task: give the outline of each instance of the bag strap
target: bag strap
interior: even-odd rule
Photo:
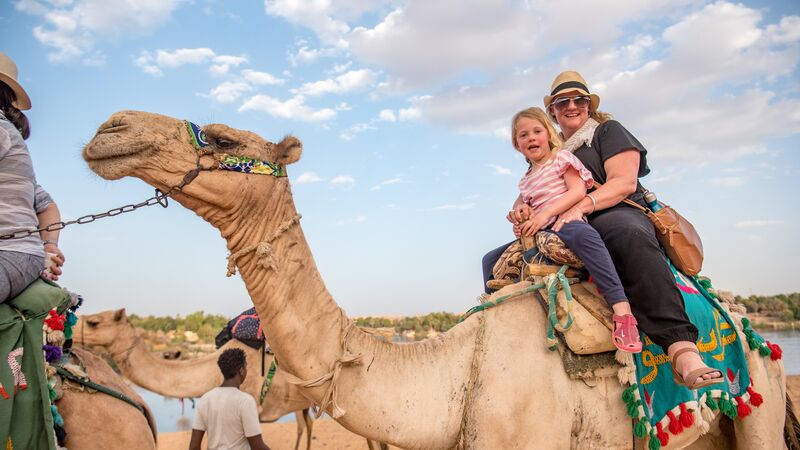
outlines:
[[[635,202],[626,197],[621,201],[640,210],[646,214],[651,213],[653,213],[647,208],[646,208]],[[593,181],[593,188],[596,189],[603,186],[603,184],[596,182],[598,181]]]

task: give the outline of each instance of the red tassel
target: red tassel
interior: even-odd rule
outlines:
[[[677,435],[683,431],[683,427],[680,420],[679,421],[671,410],[666,413],[670,420],[669,426],[669,430],[672,434]]]
[[[758,407],[763,403],[763,399],[762,395],[756,392],[751,388],[753,387],[748,387],[747,390],[750,396],[750,402],[753,406]]]
[[[751,413],[752,409],[745,403],[741,397],[736,397],[737,407],[737,412],[739,417],[745,417]]]
[[[680,421],[684,428],[688,428],[692,426],[694,422],[694,415],[688,411],[685,404],[681,402],[680,407]]]
[[[656,434],[662,446],[667,446],[669,442],[669,435],[665,432],[663,430],[661,422],[658,422],[656,426],[657,430]]]
[[[65,315],[59,315],[55,309],[49,310],[49,316],[43,321],[53,330],[64,331],[64,324],[66,320]]]
[[[777,360],[782,358],[782,351],[781,347],[777,344],[772,343],[768,341],[766,341],[767,346],[771,349],[772,353],[771,354],[771,359],[773,360]]]

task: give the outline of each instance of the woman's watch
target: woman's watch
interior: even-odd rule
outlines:
[[[57,241],[51,240],[43,240],[43,245],[52,244],[57,246],[58,245]]]

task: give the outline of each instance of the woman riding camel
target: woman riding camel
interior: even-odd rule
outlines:
[[[590,171],[595,181],[602,185],[556,218],[553,230],[559,231],[564,224],[585,219],[599,232],[613,261],[639,327],[656,344],[665,349],[672,361],[677,381],[691,389],[695,389],[724,381],[723,374],[703,363],[696,345],[698,330],[689,320],[684,308],[683,299],[676,285],[665,255],[657,239],[653,225],[641,211],[621,201],[628,198],[646,207],[638,178],[650,173],[646,158],[647,150],[634,136],[608,114],[598,110],[600,99],[598,95],[590,92],[583,77],[575,71],[566,71],[559,74],[552,83],[550,94],[544,97],[544,105],[551,118],[559,125],[564,142],[563,149],[572,152]],[[529,211],[525,204],[516,206],[509,216],[520,223],[527,217]]]
[[[22,230],[29,230],[61,221],[59,210],[48,193],[37,184],[30,155],[24,140],[30,136],[29,119],[20,111],[30,109],[31,103],[27,94],[18,81],[16,64],[7,56],[0,51],[0,236]],[[57,245],[59,231],[43,231],[16,239],[0,240],[0,304],[16,296],[40,275],[53,280],[57,280],[65,257]],[[48,267],[44,267],[47,258]]]

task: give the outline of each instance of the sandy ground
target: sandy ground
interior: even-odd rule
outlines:
[[[328,449],[333,450],[368,450],[367,440],[347,430],[331,419],[319,419],[314,422],[312,442],[311,446],[312,450]],[[262,436],[271,450],[293,450],[295,445],[297,428],[295,423],[271,423],[262,425]],[[160,433],[158,437],[158,450],[187,450],[191,432],[174,432],[172,433]],[[299,449],[304,450],[306,438],[304,434]],[[398,448],[389,446],[393,450]]]
[[[360,450],[369,449],[365,439],[345,429],[332,420],[328,419],[321,419],[314,422],[312,449]],[[262,425],[263,435],[266,442],[272,450],[293,450],[296,437],[296,423],[273,423]],[[187,450],[191,432],[159,433],[158,450]],[[795,406],[795,411],[800,413],[800,375],[786,377],[790,396]],[[305,449],[305,436],[304,436],[299,449]]]

